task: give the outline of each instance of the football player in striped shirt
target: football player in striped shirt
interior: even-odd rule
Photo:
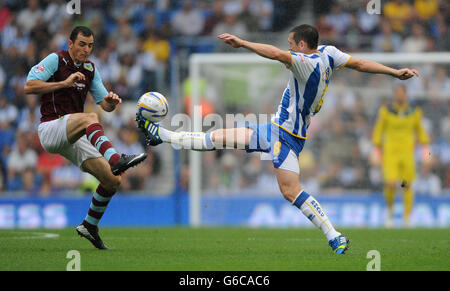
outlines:
[[[226,33],[217,37],[234,48],[243,47],[263,57],[283,63],[290,72],[288,83],[281,96],[281,101],[275,116],[269,124],[261,124],[239,128],[219,129],[209,133],[197,132],[172,132],[137,115],[138,127],[142,129],[147,137],[149,145],[156,145],[163,142],[176,144],[182,148],[196,150],[213,150],[217,148],[232,147],[240,149],[245,148],[248,152],[257,151],[270,153],[280,190],[286,200],[296,207],[317,227],[321,229],[333,251],[337,254],[343,254],[348,248],[349,240],[342,234],[336,231],[319,202],[300,185],[298,158],[308,136],[308,129],[311,117],[319,112],[333,72],[340,70],[345,67],[363,72],[385,74],[404,80],[418,75],[417,71],[407,68],[398,70],[378,63],[352,57],[333,46],[324,45],[318,46],[319,36],[316,28],[309,25],[300,25],[291,30],[288,37],[289,51],[282,50],[272,45],[250,42],[233,35]]]

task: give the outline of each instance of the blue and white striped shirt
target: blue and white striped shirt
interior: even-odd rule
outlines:
[[[301,138],[307,138],[307,130],[309,126],[311,117],[319,111],[322,105],[324,96],[326,92],[333,71],[342,69],[352,57],[336,48],[337,47],[324,45],[317,48],[320,53],[310,54],[295,53],[291,51],[292,60],[292,64],[287,68],[291,71],[289,81],[286,88],[283,93],[281,101],[276,114],[272,120],[272,122],[295,136]]]

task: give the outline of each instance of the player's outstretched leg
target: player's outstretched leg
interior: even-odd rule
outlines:
[[[321,205],[319,203],[314,197],[302,189],[300,186],[298,174],[294,172],[282,169],[276,169],[276,174],[280,189],[285,199],[286,199],[299,209],[310,221],[324,233],[332,250],[337,254],[344,254],[348,248],[349,240],[342,234],[336,231]]]
[[[154,146],[163,142],[170,143],[179,147],[179,148],[200,151],[208,151],[227,148],[247,149],[253,130],[245,127],[239,128],[218,129],[208,133],[202,132],[188,132],[184,131],[176,132],[165,129],[158,124],[153,123],[136,114],[137,127],[144,133],[146,140],[146,144]]]
[[[214,150],[215,146],[211,140],[211,134],[202,132],[187,132],[183,131],[179,132],[174,132],[166,129],[160,126],[159,124],[153,123],[145,119],[138,114],[136,114],[136,118],[137,126],[144,134],[146,140],[146,144],[151,146],[155,146],[160,144],[163,142],[171,143],[180,146],[180,148],[187,149],[202,151]]]

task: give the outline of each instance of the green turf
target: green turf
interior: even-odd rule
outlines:
[[[80,262],[81,270],[163,270],[194,271],[206,270],[211,271],[229,270],[240,271],[311,270],[357,270],[364,271],[369,261],[366,254],[371,250],[377,250],[380,254],[381,270],[450,270],[450,229],[339,229],[351,239],[350,250],[343,256],[334,255],[320,231],[316,229],[293,229],[205,228],[194,229],[188,228],[102,228],[100,233],[106,245],[111,249],[107,251],[96,250],[88,241],[77,236],[73,228],[60,230],[0,230],[0,270],[65,270],[70,259],[65,258],[69,250],[77,250],[80,254]],[[56,234],[56,237],[44,237],[45,233],[49,236]]]

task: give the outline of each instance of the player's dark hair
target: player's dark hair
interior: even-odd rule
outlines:
[[[302,24],[291,29],[290,33],[292,32],[294,33],[293,38],[297,45],[301,40],[305,41],[310,49],[317,49],[319,39],[319,35],[317,29],[313,26],[305,24]]]
[[[93,31],[89,28],[85,26],[76,26],[72,31],[70,35],[70,40],[74,43],[79,33],[81,33],[83,36],[88,37],[92,35],[93,37]]]

